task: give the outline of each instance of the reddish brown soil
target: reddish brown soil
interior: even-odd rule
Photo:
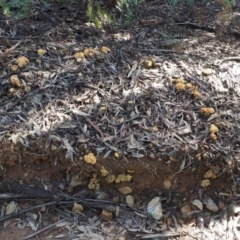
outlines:
[[[85,163],[83,159],[86,151],[80,151],[74,158],[74,163],[70,159],[66,159],[64,151],[60,150],[52,151],[43,149],[40,144],[36,144],[36,147],[26,148],[20,145],[16,146],[13,144],[3,144],[0,148],[0,162],[2,167],[0,170],[0,176],[2,181],[21,181],[26,184],[39,184],[39,178],[43,179],[47,184],[51,184],[56,181],[70,180],[72,176],[78,176],[82,181],[83,185],[87,185],[92,174],[96,173],[100,180],[101,190],[109,190],[109,185],[111,185],[111,191],[113,195],[115,190],[124,185],[130,186],[137,195],[146,193],[152,195],[158,194],[162,192],[164,194],[165,190],[163,184],[164,180],[169,179],[172,185],[170,190],[180,192],[182,198],[187,197],[190,191],[196,190],[200,186],[204,173],[209,169],[204,162],[199,162],[198,166],[191,165],[179,172],[181,166],[183,157],[179,156],[179,159],[169,160],[166,164],[166,160],[159,159],[143,158],[141,160],[130,158],[116,158],[112,156],[105,158],[101,156],[97,156],[97,164],[93,165]],[[133,177],[132,181],[126,183],[112,184],[107,183],[105,179],[101,175],[100,169],[103,165],[109,172],[116,175],[130,172]],[[217,178],[212,180],[210,185],[206,191],[226,191],[231,182],[230,177],[224,174]]]
[[[67,194],[72,195],[82,188],[86,187],[91,177],[92,173],[96,173],[100,180],[100,190],[106,192],[110,200],[119,195],[118,187],[126,186],[131,187],[136,201],[136,207],[148,202],[150,198],[159,195],[166,197],[171,196],[168,208],[173,204],[178,206],[177,212],[183,204],[185,199],[190,199],[198,196],[198,191],[205,172],[209,169],[203,162],[199,162],[198,166],[191,165],[180,172],[176,174],[179,171],[182,159],[181,155],[180,157],[166,164],[166,160],[146,158],[141,160],[133,159],[116,158],[112,156],[107,158],[97,157],[97,164],[91,165],[84,162],[83,156],[86,152],[82,150],[74,157],[74,163],[69,159],[65,159],[65,153],[61,150],[57,151],[44,150],[43,144],[39,143],[34,147],[27,148],[20,145],[8,144],[2,144],[0,147],[0,161],[2,167],[0,171],[1,182],[12,181],[20,181],[27,185],[34,185],[41,188],[40,179],[44,181],[50,189],[55,187],[56,183],[65,183],[71,180],[72,177],[78,176],[82,183],[80,187],[75,189]],[[10,240],[19,239],[30,234],[32,231],[28,226],[21,230],[17,228],[17,222],[14,219],[5,229],[2,222],[1,224],[0,239],[8,239]],[[229,176],[223,174],[215,179],[211,180],[211,185],[204,190],[209,195],[213,197],[215,191],[229,192],[229,189],[232,184]],[[126,173],[130,171],[133,177],[130,182],[120,183],[107,183],[100,171],[102,165],[111,173],[117,175],[121,173]],[[164,188],[163,183],[166,178],[170,180],[172,184],[169,190]],[[44,236],[48,236],[50,232],[46,231],[38,237],[44,240]],[[180,219],[181,214],[177,214]],[[51,234],[54,233],[53,227]],[[58,229],[56,231],[62,231]]]

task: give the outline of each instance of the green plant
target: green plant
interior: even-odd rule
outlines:
[[[179,0],[168,0],[168,2],[171,8],[172,12],[175,12],[176,5],[178,1]]]
[[[3,12],[6,17],[13,17],[13,16],[17,18],[20,17],[24,16],[27,17],[29,16],[31,11],[31,7],[33,3],[33,0],[14,0],[12,1],[0,0],[0,7],[2,8]]]
[[[93,22],[98,28],[102,28],[104,24],[105,25],[107,24],[111,24],[113,23],[111,15],[98,4],[97,4],[96,8],[94,5],[92,1],[90,1],[88,5],[87,14],[91,22]]]
[[[0,0],[0,8],[2,8],[3,14],[7,17],[19,18],[20,17],[30,17],[33,3],[34,3],[34,0]],[[76,1],[74,0],[57,0],[57,2],[67,3],[74,2]],[[40,0],[43,4],[47,4],[47,0]]]
[[[188,6],[193,7],[195,3],[195,0],[187,0],[187,5],[190,5]]]
[[[129,24],[133,19],[134,15],[133,11],[134,7],[140,4],[141,2],[141,0],[118,0],[117,3],[116,7],[120,12],[122,16],[122,20],[126,20]]]

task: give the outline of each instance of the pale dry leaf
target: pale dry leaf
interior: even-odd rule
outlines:
[[[90,114],[83,112],[77,109],[72,109],[71,111],[76,114],[80,116],[90,116]]]
[[[10,138],[8,139],[11,139],[14,144],[17,144],[17,141],[19,137],[19,134],[12,134]]]
[[[104,155],[103,158],[107,158],[112,152],[112,150],[107,151]]]

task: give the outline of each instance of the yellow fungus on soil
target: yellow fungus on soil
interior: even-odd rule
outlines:
[[[90,48],[85,48],[83,52],[84,54],[84,56],[89,57],[87,56],[92,57],[95,55],[96,51],[94,49]]]
[[[102,166],[100,172],[101,170],[101,174],[104,178],[105,177],[109,175],[108,169],[107,171],[104,166]]]
[[[85,162],[93,165],[96,164],[97,160],[93,153],[89,153],[89,154],[84,156],[84,160]]]
[[[25,67],[28,63],[29,65],[30,60],[29,62],[29,59],[24,56],[19,57],[16,61],[16,64],[21,68]]]
[[[154,68],[155,64],[155,62],[151,59],[146,59],[144,62],[144,67],[147,69]]]
[[[211,133],[210,135],[210,139],[214,141],[218,140],[217,139],[217,135],[215,133]]]
[[[175,89],[178,91],[184,91],[186,89],[186,85],[183,83],[180,82],[175,85]]]
[[[81,58],[79,59],[84,58],[84,53],[82,52],[76,52],[74,55],[75,60],[76,59],[78,59]]]
[[[119,174],[115,180],[116,183],[124,182],[128,182],[131,181],[132,177],[130,174]]]
[[[196,88],[190,83],[187,83],[186,86],[187,90],[188,89]]]
[[[12,66],[11,64],[11,68],[10,66],[12,72],[16,72],[18,69],[18,65],[14,64]]]
[[[46,52],[47,51],[43,49],[39,49],[38,48],[37,53],[39,56],[43,56]]]
[[[218,127],[213,124],[211,124],[210,129],[209,128],[210,133],[217,133],[219,131]]]
[[[110,49],[108,47],[104,46],[101,48],[101,52],[105,54],[109,53],[110,51]]]
[[[179,83],[185,83],[185,80],[181,78],[174,78],[173,77],[172,82],[176,84]]]
[[[109,183],[113,183],[115,181],[116,177],[115,175],[111,174],[112,175],[108,175],[105,180]]]
[[[192,92],[190,93],[195,97],[193,98],[197,99],[201,97],[201,94],[197,88],[194,88]]]
[[[202,180],[201,185],[202,187],[206,187],[210,185],[210,180],[208,179],[204,179],[206,180]]]
[[[215,113],[215,112],[214,108],[209,108],[205,107],[207,108],[201,108],[200,112],[201,110],[201,114],[203,114],[205,116],[209,116]]]
[[[22,84],[20,80],[17,75],[12,75],[10,78],[10,82],[12,85],[13,86],[19,88],[21,88]]]
[[[217,177],[210,168],[206,173],[205,171],[204,178],[216,178]]]
[[[99,181],[101,180],[97,179],[97,174],[93,174],[92,177],[89,182],[88,187],[90,189],[95,190],[99,190],[100,189],[100,185]]]
[[[102,106],[102,108],[101,106],[99,110],[102,111],[106,111],[107,109],[107,107],[106,106]]]

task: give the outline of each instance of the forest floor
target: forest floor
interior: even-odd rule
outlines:
[[[13,20],[1,16],[0,35],[1,82],[0,93],[0,201],[1,205],[0,228],[0,239],[145,239],[240,239],[239,224],[239,152],[240,139],[239,134],[240,118],[239,114],[240,92],[240,3],[232,10],[224,11],[214,1],[190,7],[182,3],[176,5],[175,10],[164,1],[155,0],[143,3],[134,9],[135,17],[128,25],[118,23],[99,29],[89,22],[83,3],[34,5],[31,17]],[[116,10],[112,10],[116,18],[122,17]]]

